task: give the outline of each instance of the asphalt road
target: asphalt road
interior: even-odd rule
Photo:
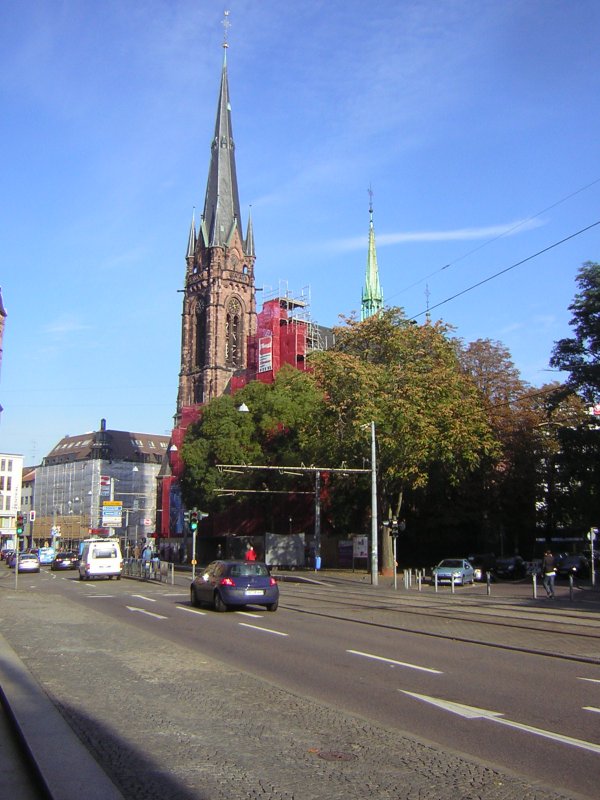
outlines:
[[[79,582],[74,575],[45,573],[27,578],[24,588],[32,602],[29,617],[33,641],[44,634],[40,627],[33,636],[32,610],[41,596],[46,598],[45,623],[60,637],[60,616],[51,614],[53,599],[66,619],[62,667],[69,672],[68,653],[75,653],[81,662],[83,647],[101,647],[97,634],[109,626],[118,633],[121,651],[108,678],[109,685],[126,686],[128,669],[141,657],[134,640],[139,634],[160,654],[172,647],[184,661],[172,678],[179,682],[188,662],[198,668],[198,655],[221,667],[230,683],[232,670],[261,682],[273,698],[272,714],[280,716],[291,707],[303,728],[309,730],[318,717],[317,707],[351,720],[348,730],[384,743],[390,734],[413,741],[448,768],[434,779],[435,791],[415,796],[442,797],[468,774],[462,797],[551,797],[552,789],[566,797],[597,798],[600,779],[600,614],[537,606],[489,603],[482,612],[480,599],[463,596],[395,596],[361,587],[282,584],[280,608],[274,615],[259,609],[220,614],[208,609],[191,609],[185,577],[179,577],[177,587],[128,581]],[[27,638],[20,627],[2,622],[10,641],[27,655]],[[356,756],[356,746],[337,744],[319,753],[332,752],[342,764]],[[391,793],[386,782],[371,797],[405,796]],[[59,675],[52,675],[49,687],[61,693]],[[394,768],[395,744],[382,775]],[[30,655],[31,667],[40,669],[40,655]],[[153,673],[151,661],[141,668],[145,679]],[[479,771],[489,779],[483,791],[479,787]],[[345,725],[338,718],[329,728],[339,732]],[[267,721],[255,720],[262,735]],[[326,796],[298,792],[292,797]],[[456,770],[456,758],[469,766]],[[61,640],[53,641],[53,650],[61,650]],[[333,784],[326,795],[337,797]],[[93,630],[83,621],[90,615]],[[255,797],[241,793],[229,797]]]

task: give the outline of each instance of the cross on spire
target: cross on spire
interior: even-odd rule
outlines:
[[[224,29],[223,42],[223,47],[226,48],[228,47],[228,31],[231,26],[229,19],[230,10],[224,10],[224,19],[222,20],[222,24]]]

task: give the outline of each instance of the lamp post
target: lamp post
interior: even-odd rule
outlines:
[[[378,586],[378,528],[377,519],[378,515],[377,508],[377,484],[376,461],[376,447],[375,422],[371,421],[371,508],[372,512],[371,529],[371,569],[372,585]]]

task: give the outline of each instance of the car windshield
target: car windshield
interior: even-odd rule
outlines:
[[[457,559],[446,559],[441,562],[438,566],[442,568],[446,567],[453,568],[460,568],[464,565],[462,561]]]

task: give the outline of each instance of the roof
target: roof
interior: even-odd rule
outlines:
[[[104,429],[99,431],[84,433],[79,435],[63,437],[44,459],[44,466],[60,463],[98,459],[117,461],[148,462],[161,463],[169,445],[170,437],[163,435]]]

